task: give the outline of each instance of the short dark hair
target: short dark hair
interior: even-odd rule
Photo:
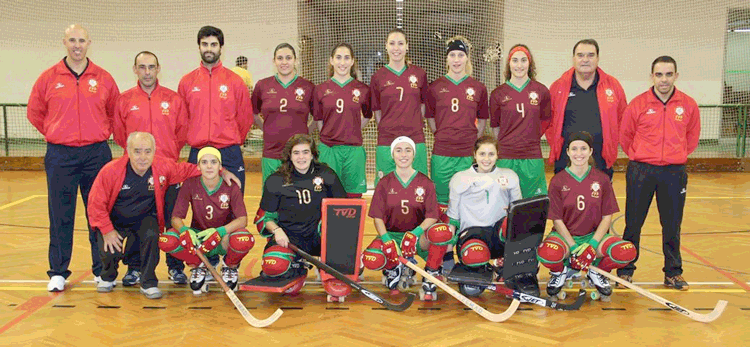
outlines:
[[[575,55],[576,48],[581,44],[591,45],[595,46],[595,50],[598,57],[599,53],[599,46],[596,40],[592,39],[582,39],[575,44],[573,48],[573,55]]]
[[[677,71],[677,64],[675,60],[670,56],[668,56],[664,55],[666,56],[661,56],[657,58],[652,62],[651,69],[651,73],[653,73],[655,65],[658,63],[670,63],[674,65],[675,71],[676,73]]]
[[[203,26],[199,31],[197,37],[197,42],[200,46],[201,39],[212,36],[218,37],[217,38],[221,47],[223,47],[224,43],[224,36],[222,30],[218,28],[211,26]]]
[[[136,55],[134,59],[134,66],[137,66],[137,59],[140,55],[145,54],[146,54],[150,55],[154,57],[156,61],[156,65],[159,66],[159,64],[158,57],[153,53],[149,51],[142,51],[137,54]]]
[[[291,44],[287,43],[282,43],[278,45],[277,45],[274,50],[274,59],[276,55],[276,54],[280,49],[287,48],[291,50],[295,59],[297,58],[296,56],[296,52],[294,48]]]
[[[248,60],[247,57],[243,56],[238,56],[236,60],[236,65],[248,64]]]

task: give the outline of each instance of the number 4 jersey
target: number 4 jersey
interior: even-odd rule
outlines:
[[[582,177],[577,177],[567,168],[553,177],[550,182],[549,193],[550,203],[548,219],[553,220],[562,220],[572,236],[583,236],[595,231],[601,221],[603,216],[613,214],[619,211],[615,195],[609,177],[593,167]]]
[[[238,185],[234,184],[230,187],[226,182],[222,181],[219,186],[209,193],[201,181],[202,176],[190,178],[184,181],[179,191],[178,197],[173,212],[172,216],[183,219],[187,216],[188,205],[192,206],[192,221],[191,226],[196,229],[204,230],[210,228],[216,228],[224,226],[233,220],[238,217],[247,216],[243,195]]]
[[[279,171],[269,176],[265,183],[260,204],[260,208],[268,214],[275,212],[278,216],[277,224],[288,234],[297,234],[303,237],[308,237],[317,233],[321,215],[321,207],[323,198],[346,198],[346,192],[334,171],[324,164],[313,163],[307,173],[301,174],[294,169],[291,175],[291,182],[285,184],[284,177]]]

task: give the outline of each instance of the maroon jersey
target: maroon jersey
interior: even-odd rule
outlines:
[[[352,78],[345,83],[340,84],[332,78],[315,87],[313,103],[313,116],[316,121],[323,121],[323,126],[320,132],[320,141],[329,146],[341,145],[362,146],[361,116],[371,119],[369,86]]]
[[[209,194],[201,181],[201,176],[196,176],[185,180],[180,190],[173,212],[172,216],[183,219],[186,217],[189,203],[192,210],[192,221],[191,226],[197,229],[204,230],[210,228],[217,228],[225,225],[237,218],[247,215],[242,193],[238,185],[234,184],[230,187],[226,183],[222,181],[218,189]]]
[[[542,123],[549,121],[551,116],[550,101],[550,94],[548,88],[536,81],[530,79],[520,89],[508,82],[498,87],[490,95],[490,113],[491,117],[490,126],[494,129],[499,127],[498,142],[498,157],[505,159],[531,159],[542,158],[540,139],[545,129],[542,129]]]
[[[400,136],[408,136],[416,143],[425,143],[421,107],[424,102],[428,86],[426,72],[419,67],[412,65],[405,66],[403,70],[398,72],[386,65],[378,70],[371,78],[370,88],[373,111],[381,111],[381,117],[378,127],[378,146],[389,146],[394,139]]]
[[[409,232],[418,226],[427,218],[439,218],[439,209],[434,184],[427,176],[417,171],[409,182],[403,183],[393,171],[379,180],[372,198],[368,215],[373,218],[379,218],[383,220],[388,231],[397,232]]]
[[[426,117],[435,119],[436,128],[433,154],[454,157],[463,157],[472,156],[474,144],[477,138],[478,130],[476,126],[477,119],[489,119],[487,89],[482,83],[471,77],[467,76],[459,81],[454,81],[447,76],[443,76],[432,83],[428,90],[426,103],[427,107]]]
[[[604,216],[616,213],[619,209],[609,177],[595,168],[590,168],[589,172],[582,178],[577,178],[567,169],[558,173],[550,181],[549,193],[550,203],[548,219],[553,220],[562,220],[572,236],[580,236],[589,234],[595,231]]]
[[[264,141],[263,158],[281,159],[283,148],[287,141],[294,135],[308,132],[307,121],[312,108],[312,104],[314,85],[305,79],[297,76],[287,85],[282,84],[275,75],[258,81],[251,97],[253,109],[262,114],[264,119],[263,128],[263,137]]]

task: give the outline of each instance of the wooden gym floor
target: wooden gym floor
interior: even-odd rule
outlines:
[[[641,256],[635,278],[636,283],[676,303],[701,313],[708,313],[719,299],[729,300],[729,306],[719,320],[706,324],[693,321],[629,290],[616,290],[610,303],[587,301],[580,311],[560,312],[525,304],[505,323],[491,323],[439,290],[437,302],[425,303],[417,301],[405,312],[390,312],[358,293],[354,293],[342,304],[325,302],[325,294],[318,283],[310,283],[295,297],[245,292],[236,293],[256,318],[265,318],[280,306],[285,314],[269,328],[259,329],[248,326],[226,296],[215,287],[209,293],[196,297],[185,286],[175,286],[167,278],[164,261],[156,270],[165,296],[160,300],[148,300],[135,288],[118,287],[110,294],[97,294],[90,269],[89,250],[82,204],[79,199],[71,274],[65,292],[56,294],[46,292],[47,275],[48,222],[45,172],[0,172],[0,345],[74,345],[78,346],[115,345],[272,345],[433,346],[499,345],[530,346],[567,345],[577,344],[585,346],[616,345],[662,346],[684,344],[699,346],[748,346],[750,334],[746,329],[750,320],[750,256],[749,252],[750,173],[692,173],[689,178],[688,197],[682,232],[684,276],[691,285],[690,291],[682,292],[666,289],[661,285],[663,279],[659,221],[654,202],[643,232]],[[258,240],[257,244],[241,265],[241,282],[258,273],[263,240]],[[248,173],[245,201],[249,211],[255,211],[260,199],[260,173]],[[474,301],[494,313],[503,312],[511,301],[499,295],[486,292]],[[365,271],[366,287],[387,298],[387,291],[379,283],[380,273]],[[614,180],[620,209],[624,210],[625,185],[623,173],[617,173]],[[614,230],[621,235],[624,225],[621,211],[614,220]],[[365,239],[368,244],[376,232],[368,219]],[[539,281],[546,283],[549,273],[542,268]],[[389,298],[400,303],[404,295]]]

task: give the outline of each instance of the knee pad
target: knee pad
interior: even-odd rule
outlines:
[[[272,277],[280,276],[288,272],[295,257],[295,254],[290,249],[276,245],[274,245],[266,249],[262,257],[262,270],[265,275]]]
[[[505,243],[507,238],[507,219],[506,217],[502,217],[496,224],[497,229],[497,233],[501,242]]]
[[[539,246],[537,250],[537,258],[544,266],[554,271],[558,272],[562,270],[564,266],[563,262],[564,262],[567,252],[567,247],[564,241],[557,237],[553,236],[544,240]]]
[[[368,269],[373,270],[380,270],[384,268],[387,262],[387,260],[382,250],[383,245],[382,241],[377,237],[371,244],[367,246],[362,255],[362,262],[364,266]]]
[[[259,234],[263,235],[263,231],[265,226],[265,212],[263,209],[259,208],[258,209],[253,223],[255,224]]]
[[[439,209],[439,219],[438,217],[439,222],[449,224],[450,220],[451,219],[447,216],[448,204],[442,204],[438,203]]]
[[[605,258],[611,258],[612,261],[623,266],[633,261],[637,255],[637,251],[633,243],[626,241],[614,236],[610,236],[602,242],[600,248]]]
[[[159,236],[158,245],[161,250],[166,253],[170,253],[179,252],[181,248],[180,234],[174,229],[170,228],[170,229]]]
[[[460,250],[461,263],[469,267],[479,267],[488,263],[490,259],[490,250],[486,243],[477,239],[470,239],[463,243]]]
[[[243,254],[249,252],[253,247],[255,243],[254,237],[245,229],[241,229],[233,232],[229,237],[229,250],[239,253]]]
[[[446,245],[451,244],[455,242],[453,233],[451,232],[448,224],[442,223],[435,223],[430,227],[426,230],[424,234],[430,243],[436,245]]]

